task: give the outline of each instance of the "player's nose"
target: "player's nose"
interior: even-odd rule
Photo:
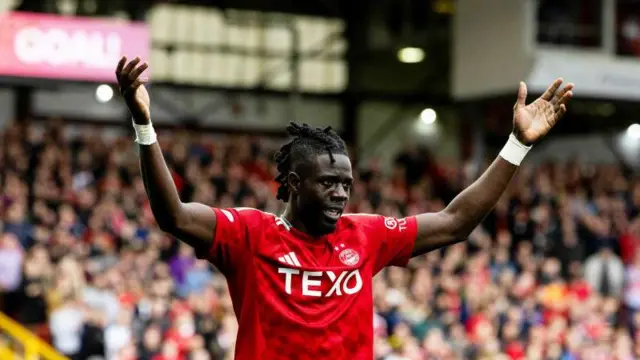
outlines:
[[[348,192],[346,188],[342,185],[338,185],[334,187],[334,188],[330,195],[331,195],[331,198],[332,202],[338,202],[343,203],[347,201],[348,199]]]

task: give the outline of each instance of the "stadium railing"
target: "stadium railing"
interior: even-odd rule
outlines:
[[[48,344],[33,333],[0,311],[0,359],[5,359],[9,360],[13,359],[34,360],[69,360],[68,358],[60,354]]]

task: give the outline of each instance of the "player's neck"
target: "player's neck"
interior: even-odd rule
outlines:
[[[288,223],[288,225],[298,231],[308,235],[312,237],[317,237],[309,231],[307,226],[305,225],[303,220],[298,216],[296,216],[296,212],[290,204],[288,204],[281,216],[284,221]]]
[[[285,209],[281,216],[285,222],[287,222],[289,226],[290,226],[301,232],[307,233],[306,228],[306,227],[302,221],[296,216],[295,215],[295,211],[293,211],[292,207],[289,203]]]

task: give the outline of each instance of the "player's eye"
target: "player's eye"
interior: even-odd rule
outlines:
[[[320,183],[322,183],[322,185],[328,188],[329,188],[335,185],[334,181],[328,180],[324,180]]]

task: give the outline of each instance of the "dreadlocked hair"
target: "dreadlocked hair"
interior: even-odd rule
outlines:
[[[323,153],[328,153],[332,162],[335,162],[334,154],[347,154],[346,144],[330,126],[323,129],[312,127],[307,124],[290,123],[285,130],[294,138],[290,142],[282,146],[279,151],[275,154],[275,159],[277,166],[278,174],[275,179],[280,185],[277,192],[277,199],[287,203],[289,199],[290,191],[287,180],[289,174],[297,165],[300,161],[309,161],[311,155],[319,155]]]

